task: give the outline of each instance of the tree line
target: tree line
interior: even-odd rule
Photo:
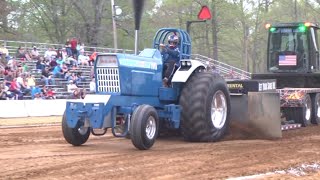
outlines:
[[[205,55],[251,72],[261,72],[265,70],[265,66],[267,42],[267,31],[264,27],[265,23],[286,22],[316,22],[320,17],[320,0],[197,0],[147,0],[144,10],[140,33],[140,49],[146,48],[151,46],[154,34],[159,28],[166,27],[186,28],[186,22],[190,20],[197,20],[197,14],[203,5],[209,6],[213,18],[203,23],[191,24],[190,34],[192,38],[192,53]],[[113,47],[112,9],[110,0],[28,0],[21,1],[14,0],[0,0],[0,39],[37,42],[60,43],[65,43],[68,38],[76,37],[87,46],[96,46]],[[122,14],[115,17],[117,26],[118,48],[125,49],[134,49],[134,19],[132,2],[127,0],[115,0],[115,4],[122,9]]]

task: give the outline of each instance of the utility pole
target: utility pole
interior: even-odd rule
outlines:
[[[294,0],[294,13],[295,21],[296,23],[298,19],[298,15],[297,12],[298,14],[297,9],[297,0]]]
[[[117,47],[117,30],[115,18],[116,14],[115,16],[115,9],[114,0],[111,0],[112,17],[113,29],[114,45],[115,52],[116,52],[118,48]]]

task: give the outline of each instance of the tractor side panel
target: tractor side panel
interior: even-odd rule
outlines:
[[[158,96],[158,89],[159,89],[161,84],[159,80],[158,81],[153,79],[156,79],[156,73],[154,72],[143,71],[137,70],[132,70],[131,73],[132,80],[131,81],[131,93],[132,95],[151,96]]]
[[[136,96],[158,96],[158,90],[162,85],[162,63],[161,59],[136,56],[124,56],[119,59],[119,72],[121,91],[121,95]]]

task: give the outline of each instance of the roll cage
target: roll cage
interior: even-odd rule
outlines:
[[[180,60],[183,59],[190,59],[191,53],[191,39],[189,35],[186,31],[180,29],[172,28],[163,28],[159,30],[156,32],[153,42],[153,48],[158,49],[160,44],[167,44],[167,40],[169,35],[175,34],[179,37],[179,41],[178,45],[180,52]]]

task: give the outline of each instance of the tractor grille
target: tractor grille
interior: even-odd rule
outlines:
[[[118,93],[120,93],[120,86],[119,69],[117,68],[97,68],[97,87],[99,92]]]

